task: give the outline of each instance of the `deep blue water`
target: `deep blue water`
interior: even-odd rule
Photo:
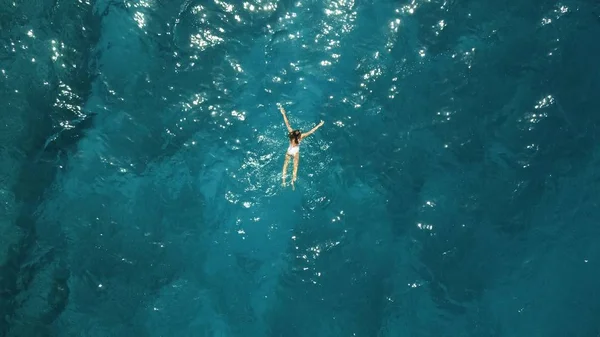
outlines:
[[[1,0],[0,9],[0,336],[286,336],[582,336],[600,337],[599,165],[600,3],[593,1],[329,0],[325,1],[69,0]],[[281,187],[281,169],[287,144],[286,130],[276,104],[283,103],[293,126],[307,130],[323,119],[326,124],[303,143],[296,189]]]

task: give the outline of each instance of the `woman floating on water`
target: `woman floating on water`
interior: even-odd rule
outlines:
[[[294,184],[297,176],[297,172],[299,159],[299,145],[300,141],[307,137],[316,131],[320,127],[325,123],[322,121],[315,127],[306,133],[301,133],[301,131],[297,129],[296,130],[292,129],[286,116],[284,108],[279,104],[279,108],[289,133],[288,134],[290,144],[287,150],[285,157],[283,168],[282,182],[282,186],[285,186],[286,175],[287,169],[289,163],[289,159],[293,158],[293,172],[291,184],[293,189],[295,189]]]

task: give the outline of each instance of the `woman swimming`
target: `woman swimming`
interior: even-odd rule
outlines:
[[[299,158],[299,144],[301,140],[307,137],[316,131],[320,127],[325,123],[322,121],[316,126],[312,129],[306,133],[301,133],[301,131],[292,129],[286,116],[284,108],[279,104],[279,108],[282,115],[285,123],[288,130],[288,135],[290,142],[289,146],[286,153],[284,161],[282,179],[282,186],[285,186],[286,175],[287,169],[289,163],[289,159],[293,158],[293,172],[291,184],[293,189],[295,189],[294,184],[297,177],[297,173]]]

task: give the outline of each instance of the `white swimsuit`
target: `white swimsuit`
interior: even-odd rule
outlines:
[[[290,145],[287,150],[287,154],[291,156],[295,156],[298,152],[299,154],[299,145],[295,145],[295,146]]]

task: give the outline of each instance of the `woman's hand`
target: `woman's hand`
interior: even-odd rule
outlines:
[[[323,124],[324,126],[324,122],[322,119],[318,125],[320,128]]]

